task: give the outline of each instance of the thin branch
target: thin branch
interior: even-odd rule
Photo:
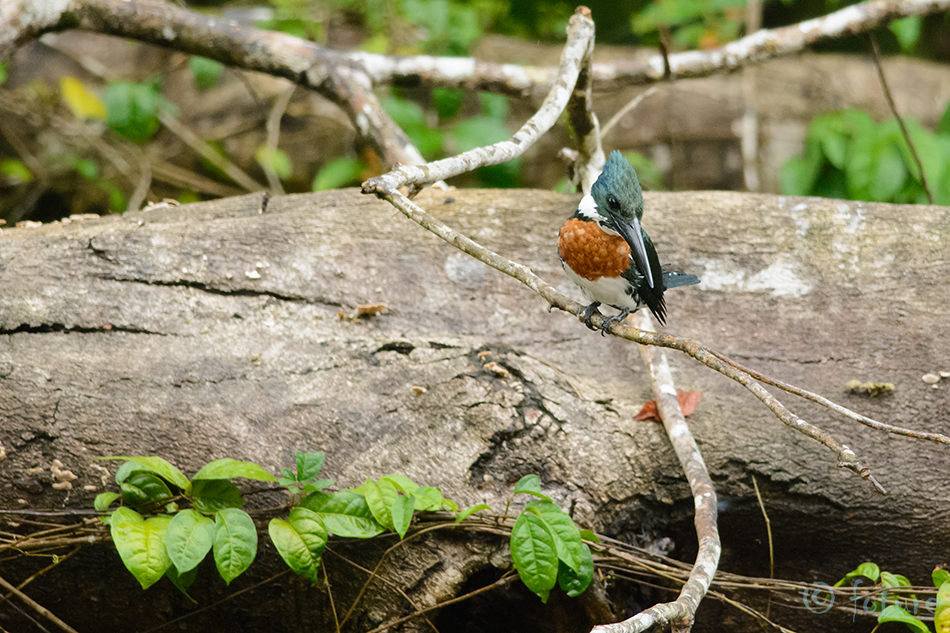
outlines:
[[[868,33],[867,37],[872,56],[889,109],[896,120],[903,136],[910,150],[921,177],[921,183],[927,196],[929,204],[934,204],[934,199],[927,178],[922,161],[911,138],[903,118],[898,111],[884,73],[881,58],[880,50],[876,39],[873,33]]]
[[[689,631],[697,609],[715,577],[721,552],[717,523],[717,497],[710,476],[677,401],[676,391],[667,359],[663,351],[652,346],[640,345],[640,352],[650,372],[654,396],[658,412],[689,483],[695,504],[695,523],[699,547],[695,563],[676,600],[672,602],[653,606],[622,622],[594,627],[593,633],[639,633],[658,623],[670,622],[675,630]],[[639,315],[641,331],[654,331],[651,319],[645,311]]]
[[[950,437],[942,434],[924,431],[917,431],[880,422],[850,410],[822,396],[782,381],[768,377],[753,369],[744,366],[716,351],[708,350],[722,361],[751,376],[762,383],[770,385],[813,402],[831,410],[843,416],[880,431],[945,444],[950,444]]]
[[[35,601],[0,576],[0,586],[8,591],[17,597],[37,613],[51,622],[67,633],[78,633],[77,631],[40,604]]]
[[[642,101],[658,92],[659,88],[654,86],[640,94],[626,104],[615,114],[611,118],[601,129],[601,138],[605,138],[611,129],[631,111],[638,107]]]

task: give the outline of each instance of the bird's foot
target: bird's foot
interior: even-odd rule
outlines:
[[[611,316],[606,318],[601,329],[603,336],[610,326],[614,323],[622,323],[631,312],[629,308],[624,308],[619,314]]]
[[[593,302],[585,308],[583,316],[585,325],[592,330],[598,329],[594,327],[591,322],[591,318],[595,313],[602,316],[598,309],[600,302]]]

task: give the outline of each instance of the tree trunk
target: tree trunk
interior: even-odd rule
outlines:
[[[96,492],[114,488],[115,462],[94,461],[103,455],[159,455],[191,474],[207,461],[225,456],[258,462],[272,472],[292,466],[294,450],[327,451],[325,474],[344,488],[394,471],[442,490],[463,505],[486,501],[501,513],[513,483],[528,472],[584,526],[643,545],[671,537],[674,555],[690,561],[695,549],[689,491],[660,425],[632,420],[650,394],[649,380],[633,343],[593,333],[515,281],[455,250],[376,200],[351,190],[273,198],[263,211],[260,195],[0,232],[0,444],[7,454],[0,468],[0,508],[90,508]],[[950,368],[950,209],[723,193],[648,193],[644,222],[664,262],[701,276],[702,285],[669,291],[667,331],[697,339],[768,375],[809,389],[876,419],[920,430],[950,433],[949,379],[930,385],[921,376]],[[767,531],[751,483],[755,475],[771,520],[776,577],[832,583],[866,559],[925,584],[932,566],[946,562],[947,447],[870,430],[787,395],[777,394],[790,408],[850,446],[891,493],[884,498],[853,473],[836,469],[832,453],[782,425],[743,388],[686,357],[669,353],[679,388],[704,393],[690,424],[719,490],[724,571],[768,575]],[[556,232],[578,197],[539,191],[428,191],[417,200],[427,211],[580,298],[559,268]],[[141,591],[108,546],[86,550],[29,586],[28,592],[80,631],[142,631],[195,609],[171,588]],[[392,575],[423,606],[499,578],[505,543],[457,534],[431,537],[406,549]],[[325,589],[286,578],[185,621],[200,631],[240,622],[250,630],[333,630]],[[410,609],[402,598],[377,583],[375,597],[350,622],[363,632]],[[203,605],[265,577],[278,560],[271,554],[227,590],[204,569],[195,593]],[[366,576],[328,554],[326,563],[340,616]],[[697,631],[737,617],[736,630],[755,630],[756,624],[709,600],[699,611]],[[831,616],[772,612],[773,619],[796,618],[797,631],[830,630]],[[336,547],[371,568],[387,543]],[[894,383],[895,391],[873,398],[845,389],[849,380]],[[70,490],[54,489],[51,463],[57,459],[77,477]],[[40,564],[20,558],[2,574],[16,584]],[[560,629],[590,626],[565,597]],[[528,595],[520,606],[525,628],[557,626],[529,621],[541,603]],[[453,610],[457,618],[509,618],[497,601],[480,616]],[[355,317],[358,305],[385,303],[378,316]],[[443,633],[460,625],[440,620],[430,616]],[[496,593],[509,601],[517,582]]]

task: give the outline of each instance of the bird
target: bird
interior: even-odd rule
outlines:
[[[666,312],[664,293],[668,289],[701,283],[697,276],[679,271],[668,271],[661,267],[653,242],[641,225],[644,203],[641,187],[635,169],[621,152],[614,150],[589,193],[582,198],[575,212],[559,230],[558,251],[562,266],[568,278],[578,286],[589,303],[584,312],[584,324],[593,331],[591,317],[595,314],[603,316],[598,309],[602,304],[621,310],[619,314],[606,318],[601,328],[602,334],[615,322],[620,322],[633,312],[646,305],[661,324],[665,324]]]

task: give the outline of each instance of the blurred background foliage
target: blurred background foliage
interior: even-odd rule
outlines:
[[[178,109],[164,89],[166,71],[153,72],[134,81],[120,81],[106,75],[94,79],[65,75],[55,87],[37,80],[12,92],[5,84],[9,64],[0,65],[0,98],[34,125],[40,149],[25,150],[26,142],[0,124],[0,216],[12,222],[24,219],[48,220],[83,212],[120,212],[151,198],[148,183],[135,182],[121,166],[151,157],[156,136]],[[280,30],[330,47],[396,55],[468,55],[483,35],[492,33],[539,42],[561,42],[575,5],[569,2],[532,0],[273,0],[261,7],[211,1],[189,3],[194,10],[243,16],[263,28]],[[785,164],[779,176],[783,193],[898,202],[925,201],[919,169],[895,121],[876,122],[856,109],[820,115],[809,127],[804,153]],[[509,137],[515,126],[510,99],[494,94],[422,86],[379,90],[385,108],[429,161]],[[597,44],[656,46],[661,43],[671,52],[715,47],[744,35],[746,6],[744,0],[671,0],[618,3],[608,0],[586,2],[595,16],[612,16],[597,22]],[[382,169],[377,158],[354,146],[319,158],[317,167],[285,148],[262,142],[252,152],[254,164],[247,168],[252,180],[262,184],[275,177],[287,192],[328,189],[354,185]],[[950,31],[946,14],[902,19],[875,33],[885,53],[900,53],[946,62],[950,57]],[[950,205],[950,109],[937,130],[929,130],[913,120],[907,125],[937,202]],[[222,186],[180,186],[171,194],[181,202],[239,192],[226,168],[230,158],[223,142],[206,138],[201,154],[199,182],[217,181]],[[773,0],[762,5],[762,24],[768,28],[822,15],[848,4],[837,0]],[[521,161],[481,169],[452,184],[499,187],[523,186]],[[193,56],[186,62],[196,92],[212,91],[229,71],[216,61]],[[643,155],[629,154],[648,188],[663,188],[662,172]],[[867,53],[864,38],[851,37],[821,46],[822,50]]]

